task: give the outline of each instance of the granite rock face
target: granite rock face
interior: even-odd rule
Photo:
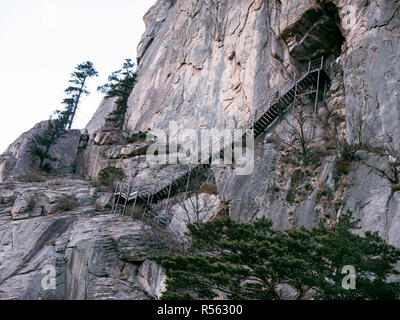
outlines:
[[[105,98],[101,103],[97,110],[89,122],[86,127],[86,130],[89,135],[90,136],[94,136],[95,132],[104,128],[106,123],[106,120],[112,112],[116,110],[117,106],[115,103],[116,98]]]
[[[324,56],[331,78],[324,105],[320,101],[315,120],[315,139],[309,148],[314,160],[307,166],[301,165],[282,142],[288,142],[285,124],[293,119],[290,111],[255,140],[255,170],[247,176],[236,176],[233,165],[213,169],[218,194],[200,193],[200,203],[206,198],[213,203],[205,220],[212,219],[227,210],[232,218],[247,221],[263,216],[269,217],[277,228],[296,226],[311,227],[319,223],[334,224],[342,213],[350,210],[361,220],[362,230],[377,231],[390,243],[400,247],[400,193],[384,178],[370,167],[376,165],[385,165],[389,159],[370,150],[360,150],[354,160],[343,162],[335,144],[344,136],[350,141],[356,136],[351,124],[353,114],[362,111],[367,124],[367,132],[377,145],[382,145],[385,136],[391,135],[394,147],[399,151],[400,69],[400,1],[396,0],[296,0],[267,1],[257,0],[207,1],[159,0],[144,17],[146,31],[138,47],[138,78],[128,102],[128,109],[123,127],[110,121],[110,116],[116,107],[113,99],[105,99],[83,133],[72,130],[50,152],[60,160],[57,169],[63,173],[76,172],[96,181],[99,171],[111,165],[123,169],[129,181],[137,185],[152,185],[174,170],[174,165],[148,163],[145,154],[154,141],[131,141],[132,134],[150,129],[168,129],[171,120],[177,122],[178,129],[225,128],[240,127],[278,88],[279,82],[291,79],[300,66],[317,57]],[[138,299],[159,298],[165,287],[165,273],[148,258],[165,250],[165,246],[149,227],[136,220],[109,214],[111,192],[100,192],[89,183],[70,176],[41,182],[11,182],[35,167],[27,153],[27,143],[33,135],[45,129],[44,121],[19,138],[0,158],[0,182],[11,181],[0,185],[0,299]],[[195,198],[178,195],[167,203],[159,203],[157,213],[171,216],[170,231],[182,239],[188,222],[196,219],[195,211],[188,212],[183,207],[193,203]],[[56,290],[44,290],[42,283],[48,265],[56,269]],[[70,211],[60,210],[59,202],[66,197],[74,197],[77,205]],[[312,97],[301,102],[304,109],[313,110],[314,102]]]
[[[238,1],[158,1],[145,17],[148,27],[138,48],[140,62],[138,68],[138,82],[130,96],[126,126],[128,130],[144,130],[148,127],[166,129],[169,121],[177,121],[180,128],[198,128],[203,127],[216,128],[233,127],[236,121],[241,125],[264,102],[279,81],[290,79],[298,64],[307,59],[324,54],[328,57],[340,53],[340,42],[330,46],[325,43],[327,35],[332,35],[331,29],[340,34],[340,31],[327,9],[321,7],[317,1]],[[313,39],[319,43],[309,43],[305,48],[316,47],[323,49],[299,57],[293,53],[299,46],[293,45],[293,38],[305,39],[309,42]],[[309,29],[315,30],[315,24],[325,27],[325,34],[320,30],[315,35]],[[325,17],[328,22],[318,20]],[[318,44],[324,41],[324,46]],[[305,26],[304,20],[310,27]]]
[[[138,81],[131,95],[124,129],[129,132],[151,128],[168,129],[169,121],[177,121],[179,129],[190,128],[219,128],[240,126],[265,100],[282,80],[290,79],[299,66],[316,57],[323,55],[332,69],[330,90],[327,95],[326,108],[319,111],[322,118],[324,110],[333,111],[339,119],[339,134],[352,138],[353,133],[349,124],[351,114],[365,106],[371,116],[368,129],[371,136],[380,137],[390,133],[398,144],[399,76],[399,1],[270,1],[158,1],[144,17],[147,29],[138,47]],[[231,217],[248,221],[265,214],[272,219],[276,227],[283,228],[293,225],[303,225],[310,227],[320,222],[333,223],[343,211],[350,210],[361,219],[364,230],[377,230],[393,244],[400,245],[392,230],[398,230],[397,194],[387,201],[391,191],[389,183],[372,172],[366,176],[367,168],[360,162],[351,164],[348,177],[341,176],[336,170],[338,155],[324,145],[324,129],[317,128],[316,141],[324,150],[319,164],[312,170],[303,170],[285,163],[286,154],[267,140],[272,134],[282,134],[282,123],[277,123],[256,141],[254,171],[250,176],[237,177],[229,167],[214,170],[220,198],[229,204]],[[86,162],[91,168],[101,154],[102,168],[109,162],[126,170],[135,181],[154,181],[147,178],[155,172],[167,173],[168,168],[147,165],[145,159],[127,160],[96,151],[90,150],[94,155]],[[309,101],[304,107],[312,108],[313,102]],[[95,177],[98,168],[88,175]],[[319,122],[321,127],[331,124]]]
[[[13,180],[28,174],[31,171],[35,171],[39,168],[39,164],[37,160],[33,159],[29,152],[29,146],[30,142],[34,136],[42,134],[48,128],[48,121],[44,121],[34,126],[31,130],[23,134],[13,143],[7,148],[4,154],[0,156],[0,182],[4,182],[8,180]],[[57,160],[52,163],[52,168],[59,173],[73,173],[76,169],[76,162],[81,134],[80,130],[68,130],[64,135],[59,138],[55,144],[50,147],[49,155]]]
[[[369,128],[371,136],[383,138],[385,134],[391,134],[397,146],[399,142],[398,121],[400,80],[399,63],[399,1],[357,1],[353,0],[333,1],[249,1],[159,1],[145,16],[147,29],[138,48],[138,82],[131,95],[125,125],[125,130],[144,130],[149,127],[167,129],[170,121],[177,121],[179,128],[231,128],[244,123],[277,87],[282,80],[290,79],[297,68],[311,59],[323,55],[330,66],[336,60],[331,86],[327,101],[328,108],[341,117],[340,129],[350,140],[353,134],[349,124],[351,114],[366,105],[371,117]],[[364,230],[377,230],[393,244],[400,245],[393,232],[399,228],[398,221],[400,213],[397,207],[397,194],[387,203],[391,190],[387,181],[373,173],[366,176],[367,168],[359,162],[350,165],[348,177],[339,176],[336,170],[337,156],[328,150],[317,167],[309,173],[284,164],[284,154],[262,137],[257,141],[255,170],[252,175],[240,177],[231,172],[229,167],[215,171],[221,199],[230,203],[231,217],[248,220],[264,215],[272,218],[276,226],[282,228],[295,224],[310,227],[321,221],[333,223],[340,213],[348,209],[361,218]],[[278,123],[266,133],[267,137],[282,130]],[[323,146],[323,131],[317,129],[316,142]],[[302,193],[294,192],[302,188]]]
[[[233,116],[241,124],[265,99],[280,80],[290,78],[298,63],[303,63],[317,56],[324,55],[328,58],[341,56],[346,88],[346,104],[351,108],[361,105],[365,95],[370,109],[376,109],[377,123],[377,133],[393,132],[398,137],[396,124],[399,101],[398,63],[399,41],[399,1],[380,0],[371,2],[354,0],[340,1],[261,1],[255,0],[239,1],[158,1],[145,17],[147,29],[138,47],[139,73],[138,82],[130,97],[126,128],[130,130],[153,128],[167,129],[169,121],[177,121],[180,127],[230,127],[234,125]]]
[[[155,240],[151,228],[138,221],[133,221],[126,217],[111,214],[107,211],[97,212],[93,203],[93,199],[102,195],[91,192],[87,182],[76,179],[65,178],[61,180],[42,183],[20,184],[7,191],[7,186],[1,185],[0,224],[0,299],[147,299],[151,297],[159,297],[164,289],[163,284],[165,279],[161,268],[148,260],[148,256],[160,253],[164,248],[162,244]],[[40,215],[32,214],[36,210],[31,208],[25,215],[16,217],[16,209],[26,212],[25,195],[35,192],[46,198],[41,200],[49,205],[61,194],[74,194],[77,190],[88,196],[92,195],[92,202],[80,200],[78,207],[68,212],[57,211],[53,213],[44,211]],[[55,287],[45,287],[52,282],[45,277],[53,274],[54,271]]]
[[[400,1],[356,1],[350,2],[355,8],[354,26],[345,30],[346,45],[342,55],[342,62],[344,78],[344,84],[346,88],[345,104],[349,113],[365,104],[371,114],[372,120],[370,124],[374,135],[381,137],[388,134],[392,135],[397,148],[400,144],[400,133],[398,123],[400,119],[400,67],[398,63],[400,48],[400,38],[399,34],[400,22]]]

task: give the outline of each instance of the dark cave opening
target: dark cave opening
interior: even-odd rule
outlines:
[[[338,9],[334,3],[321,2],[319,7],[308,10],[303,15],[295,24],[286,30],[282,35],[289,48],[290,54],[295,61],[303,65],[308,63],[308,61],[324,56],[326,60],[332,60],[341,55],[342,44],[346,41],[341,31],[340,26],[341,21],[339,16]]]

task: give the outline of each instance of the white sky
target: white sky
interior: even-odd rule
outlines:
[[[96,92],[97,86],[105,83],[109,74],[121,67],[125,57],[136,61],[136,48],[145,29],[143,19],[145,13],[157,0],[0,0],[0,154],[21,134],[29,129],[38,122],[49,118],[53,111],[62,107],[61,102],[71,74],[77,64],[89,60],[93,62],[96,69],[99,73],[99,77],[89,81],[90,96],[82,99],[73,128],[84,128],[96,110],[102,98],[101,94]]]

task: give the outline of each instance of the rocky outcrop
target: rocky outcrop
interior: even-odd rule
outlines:
[[[373,135],[383,138],[387,133],[392,135],[398,148],[400,144],[400,129],[398,125],[400,118],[399,110],[400,100],[400,84],[399,80],[400,68],[398,63],[400,48],[400,37],[398,31],[400,27],[400,1],[381,0],[372,2],[362,1],[354,1],[350,2],[355,8],[354,26],[344,30],[346,42],[341,58],[344,77],[344,85],[346,89],[345,101],[348,114],[366,104],[373,117],[371,124]]]
[[[218,195],[199,192],[192,195],[186,199],[181,196],[176,197],[170,200],[167,214],[171,215],[171,220],[169,226],[169,231],[178,239],[185,242],[185,233],[188,231],[187,226],[189,223],[193,223],[201,221],[204,222],[210,221],[216,218],[221,208],[221,202]],[[162,215],[161,211],[158,215]]]
[[[398,189],[371,168],[374,164],[385,165],[389,160],[371,150],[360,150],[353,159],[343,161],[336,142],[345,137],[350,141],[355,136],[350,124],[355,111],[366,110],[368,117],[367,130],[377,146],[381,145],[385,135],[390,134],[395,148],[400,146],[399,112],[400,72],[399,67],[400,38],[399,1],[381,0],[374,1],[342,0],[338,1],[300,0],[263,1],[259,0],[207,1],[159,0],[145,15],[146,31],[138,47],[138,78],[129,100],[124,125],[114,123],[111,116],[116,107],[114,99],[105,99],[88,125],[84,134],[74,130],[68,132],[50,152],[59,159],[55,168],[62,173],[82,173],[87,179],[96,180],[101,169],[111,166],[123,169],[129,181],[137,185],[155,185],[159,179],[174,171],[174,166],[147,162],[145,154],[153,142],[145,139],[133,139],[135,132],[168,128],[170,120],[178,122],[178,132],[186,128],[239,128],[279,88],[277,84],[292,78],[297,69],[309,60],[324,55],[331,81],[323,106],[321,100],[313,123],[315,131],[310,150],[313,161],[304,166],[282,141],[289,142],[285,126],[292,118],[291,111],[284,115],[256,140],[254,172],[246,176],[235,175],[234,166],[213,168],[217,193],[201,192],[195,196],[177,195],[157,205],[156,212],[171,217],[169,229],[182,240],[187,223],[197,219],[195,210],[186,210],[195,201],[213,203],[204,221],[228,213],[232,218],[247,221],[263,216],[271,218],[276,228],[303,226],[310,228],[319,223],[334,224],[342,213],[348,210],[361,220],[362,230],[377,231],[390,243],[400,247],[400,195]],[[165,274],[149,257],[165,250],[160,237],[154,237],[150,227],[130,218],[111,215],[107,211],[111,201],[111,192],[100,192],[87,182],[65,176],[58,181],[8,183],[0,185],[0,298],[57,299],[143,299],[160,296],[165,287]],[[0,158],[0,182],[11,181],[38,167],[27,153],[27,144],[33,135],[45,129],[44,121],[19,138]],[[42,284],[45,266],[54,266],[56,270],[56,290],[44,290]],[[70,211],[62,210],[58,203],[66,197],[77,202]],[[301,106],[306,110],[314,110],[312,97],[301,99]]]
[[[29,146],[34,136],[42,134],[48,127],[48,121],[44,121],[34,126],[31,130],[23,134],[13,143],[7,148],[4,154],[0,156],[0,183],[9,180],[13,180],[26,175],[31,171],[37,171],[39,168],[39,161],[33,158],[29,152]],[[55,144],[50,147],[49,154],[52,158],[56,159],[52,164],[52,169],[59,174],[72,173],[76,170],[76,162],[81,134],[80,130],[68,130],[59,138]]]
[[[177,121],[179,128],[215,128],[240,126],[266,99],[282,80],[290,79],[299,65],[314,57],[324,55],[329,65],[337,59],[327,103],[328,109],[337,113],[339,128],[350,140],[352,133],[348,124],[352,111],[366,104],[373,117],[370,123],[372,135],[379,138],[390,132],[398,145],[398,114],[400,84],[398,67],[399,53],[399,1],[267,1],[214,1],[158,1],[145,17],[147,30],[139,46],[138,82],[131,95],[125,125],[126,130],[144,130],[149,127],[167,129],[169,121]],[[230,203],[231,217],[248,220],[264,215],[272,218],[276,226],[282,228],[295,224],[310,227],[321,221],[333,223],[339,214],[348,209],[354,211],[355,216],[361,218],[364,229],[377,230],[394,244],[400,245],[392,230],[398,230],[398,220],[400,213],[397,208],[396,195],[386,203],[392,189],[386,180],[372,173],[361,183],[367,169],[361,162],[351,164],[348,177],[341,176],[336,169],[337,156],[323,140],[324,131],[317,129],[316,140],[324,150],[318,165],[310,170],[300,170],[285,163],[287,154],[267,139],[271,134],[283,132],[278,123],[258,140],[256,147],[256,162],[253,174],[243,177],[235,176],[229,167],[215,171],[221,199]]]
[[[10,186],[1,185],[0,224],[0,299],[147,299],[151,297],[159,297],[163,289],[164,279],[162,269],[147,259],[152,255],[159,254],[165,247],[154,238],[151,228],[138,221],[132,221],[127,218],[105,212],[97,212],[93,202],[95,198],[100,197],[86,181],[65,178],[41,183],[21,184]],[[42,210],[41,214],[36,214],[36,205],[26,212],[26,206],[22,205],[27,194],[36,194],[35,201],[40,201],[50,209],[61,195],[75,194],[79,206],[67,212],[62,207],[56,211]],[[48,270],[54,270],[55,288],[46,288],[46,275],[51,275]],[[23,216],[14,214],[17,209],[27,213]]]
[[[89,136],[93,137],[96,131],[103,130],[106,126],[106,124],[107,120],[111,113],[115,111],[117,107],[115,103],[116,98],[105,98],[101,103],[97,110],[89,122],[86,127],[86,130]]]
[[[351,210],[362,222],[364,230],[377,230],[394,244],[400,245],[392,230],[398,230],[397,193],[388,200],[392,189],[385,179],[373,173],[368,174],[371,183],[363,184],[359,173],[368,170],[360,161],[349,165],[348,176],[340,174],[337,169],[338,156],[331,137],[327,141],[323,128],[331,126],[334,119],[338,136],[343,135],[351,139],[352,131],[348,124],[351,113],[366,104],[371,114],[370,131],[373,136],[382,137],[388,133],[392,134],[396,145],[400,136],[396,130],[399,90],[398,51],[399,1],[291,1],[269,2],[248,0],[244,1],[214,2],[158,1],[145,16],[146,29],[138,48],[138,81],[131,95],[125,125],[126,132],[158,128],[167,129],[170,121],[177,121],[179,128],[210,128],[233,127],[246,121],[274,90],[280,81],[290,79],[299,65],[323,54],[331,71],[332,80],[325,107],[320,110],[319,118],[325,117],[324,112],[332,112],[330,122],[319,121],[316,130],[316,143],[322,151],[319,161],[312,169],[305,169],[286,162],[288,154],[269,138],[274,134],[283,135],[283,121],[270,128],[256,143],[255,171],[249,176],[237,177],[230,167],[214,170],[221,201],[229,204],[231,217],[248,221],[261,216],[269,216],[280,229],[298,224],[310,227],[320,222],[333,223],[341,212]],[[89,176],[94,177],[100,169],[110,164],[123,168],[136,183],[153,183],[148,177],[156,172],[167,176],[168,167],[148,165],[145,160],[134,157],[129,160],[114,153],[120,146],[101,153],[93,147],[87,162],[91,167]],[[311,101],[305,102],[304,107],[313,108]],[[362,184],[363,192],[358,189]]]
[[[359,106],[363,101],[363,94],[367,94],[371,108],[381,106],[376,115],[382,123],[377,131],[395,131],[396,107],[399,103],[398,62],[398,47],[399,37],[397,32],[399,21],[399,1],[382,0],[373,2],[352,0],[342,1],[242,1],[216,1],[158,1],[145,17],[147,29],[139,46],[138,82],[130,96],[126,128],[130,130],[153,128],[168,128],[168,121],[175,120],[183,128],[207,126],[213,128],[234,125],[233,116],[241,124],[268,97],[275,85],[281,80],[290,78],[298,62],[304,62],[314,57],[323,55],[327,58],[341,56],[344,69],[344,80],[347,88],[346,103],[350,106]],[[356,15],[349,16],[349,10]]]
[[[93,206],[96,200],[99,195],[95,188],[91,186],[89,182],[82,181],[72,176],[63,176],[42,182],[35,182],[4,184],[0,190],[0,207],[4,208],[4,214],[8,208],[13,220],[17,220],[26,219],[39,216],[49,216],[61,211],[70,210],[80,206]]]

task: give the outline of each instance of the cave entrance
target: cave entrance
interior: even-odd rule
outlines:
[[[308,10],[303,15],[297,22],[283,33],[283,37],[289,48],[289,52],[294,60],[302,65],[306,64],[310,61],[322,57],[331,61],[340,56],[342,44],[344,43],[345,39],[340,29],[340,18],[337,7],[334,3],[320,3],[318,7]]]

